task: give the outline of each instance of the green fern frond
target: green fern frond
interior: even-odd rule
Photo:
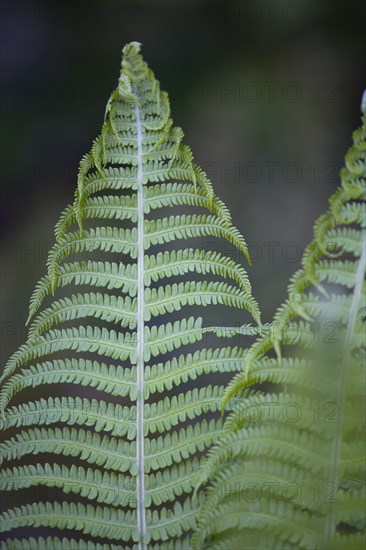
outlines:
[[[10,504],[2,516],[2,531],[11,531],[5,544],[10,548],[61,548],[74,549],[155,548],[187,548],[203,498],[192,497],[202,459],[222,429],[220,406],[224,391],[218,375],[231,376],[243,366],[245,347],[231,346],[227,339],[237,335],[253,336],[262,330],[259,311],[244,267],[220,251],[223,240],[249,259],[246,242],[232,223],[227,207],[214,193],[206,174],[194,163],[192,152],[183,142],[183,131],[172,124],[168,97],[141,56],[138,42],[124,46],[120,79],[109,100],[101,133],[80,163],[74,202],[63,211],[55,229],[56,241],[48,256],[46,274],[37,284],[30,301],[28,339],[10,358],[1,376],[0,398],[2,439],[0,457],[3,464],[0,486],[12,499],[30,495],[36,486],[40,489],[39,499],[20,506]],[[203,317],[204,309],[219,305],[248,311],[255,323],[226,328],[216,316],[214,325]]]
[[[304,253],[302,267],[290,281],[287,300],[278,309],[270,330],[264,332],[244,355],[244,368],[228,383],[223,402],[230,405],[235,395],[236,405],[226,421],[218,444],[210,449],[198,477],[197,488],[207,482],[205,501],[199,513],[198,527],[192,539],[194,549],[241,548],[252,541],[254,547],[262,540],[267,548],[337,549],[363,548],[366,542],[365,505],[366,457],[364,439],[366,426],[365,325],[366,214],[365,209],[366,185],[366,117],[364,113],[361,128],[354,133],[354,144],[346,156],[346,166],[341,172],[341,185],[331,198],[328,211],[315,224],[314,239]]]

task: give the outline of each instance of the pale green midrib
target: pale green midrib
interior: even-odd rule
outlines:
[[[331,456],[331,465],[329,477],[329,482],[334,486],[339,487],[339,466],[341,462],[342,432],[342,414],[344,406],[345,392],[345,384],[346,370],[348,366],[351,353],[351,343],[362,293],[362,289],[366,265],[366,233],[365,231],[361,244],[361,253],[354,281],[354,288],[344,343],[342,364],[338,384],[339,389],[338,398],[338,407],[340,411],[340,418],[337,424]],[[336,503],[330,503],[330,510],[325,519],[324,542],[331,547],[336,533]]]
[[[137,230],[138,234],[137,267],[137,353],[136,373],[137,393],[137,408],[136,461],[138,470],[137,477],[136,491],[137,503],[137,525],[140,536],[139,545],[139,550],[145,550],[145,546],[144,539],[146,531],[146,525],[144,472],[145,468],[144,443],[144,374],[144,298],[145,291],[144,282],[144,214],[143,173],[142,160],[143,156],[142,147],[142,135],[139,105],[137,100],[135,108],[137,151]]]

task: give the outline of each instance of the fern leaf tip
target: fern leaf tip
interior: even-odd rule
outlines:
[[[122,50],[123,55],[127,57],[131,57],[136,55],[140,52],[142,44],[141,42],[136,41],[132,41],[126,44],[125,44]]]

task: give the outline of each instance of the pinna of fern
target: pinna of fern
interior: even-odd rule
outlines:
[[[364,548],[366,540],[365,505],[366,457],[364,440],[366,411],[365,341],[366,193],[366,117],[363,111],[362,125],[353,135],[353,143],[345,158],[345,166],[340,172],[341,184],[330,199],[328,211],[315,223],[314,239],[305,251],[301,268],[291,279],[286,302],[277,310],[271,330],[260,336],[247,352],[243,371],[235,376],[229,384],[224,397],[224,404],[230,403],[234,396],[238,401],[226,420],[219,443],[211,449],[201,472],[199,485],[206,483],[206,498],[199,514],[198,527],[193,538],[193,548],[216,550],[227,548],[239,549],[256,547],[319,550]]]
[[[208,383],[211,374],[239,372],[243,359],[244,347],[221,344],[215,335],[230,337],[237,331],[207,324],[196,313],[195,306],[223,306],[248,310],[256,323],[241,326],[240,334],[255,334],[260,321],[258,305],[252,296],[247,274],[240,264],[214,249],[206,251],[201,239],[229,243],[241,254],[248,257],[246,242],[231,222],[230,215],[222,201],[216,197],[204,172],[194,163],[190,149],[182,143],[183,131],[172,123],[168,98],[140,54],[140,45],[134,41],[124,47],[120,79],[108,103],[101,133],[81,162],[74,203],[66,208],[56,226],[56,243],[49,253],[47,274],[39,281],[31,298],[28,340],[10,357],[1,377],[0,405],[2,430],[0,487],[8,496],[1,522],[7,548],[109,548],[160,548],[168,539],[172,549],[188,545],[201,498],[191,498],[204,452],[216,439],[222,424],[219,411],[224,385]],[[25,497],[38,486],[40,498],[19,506],[10,506],[15,493]],[[203,346],[206,333],[213,333],[214,346]]]

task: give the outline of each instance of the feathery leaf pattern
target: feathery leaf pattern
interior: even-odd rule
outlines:
[[[237,329],[207,326],[194,311],[205,306],[218,305],[248,310],[256,323],[238,328],[241,334],[256,335],[261,317],[244,268],[223,253],[202,248],[202,240],[222,239],[249,259],[245,241],[231,221],[227,207],[216,197],[204,172],[194,163],[190,148],[182,143],[183,131],[172,124],[168,97],[139,53],[140,46],[136,41],[124,46],[120,79],[107,105],[102,131],[80,163],[75,200],[63,212],[55,230],[56,242],[48,255],[47,274],[37,284],[30,302],[28,339],[8,361],[1,378],[1,427],[4,434],[0,455],[3,466],[0,481],[2,491],[26,491],[41,487],[40,499],[4,511],[1,530],[10,532],[6,543],[8,548],[158,548],[168,540],[175,549],[188,544],[202,498],[191,497],[203,454],[216,439],[221,426],[220,411],[223,385],[206,383],[210,374],[238,372],[243,361],[243,348],[235,346],[201,347],[206,333],[224,339],[236,334]],[[48,488],[58,489],[61,498],[50,501]],[[92,389],[92,397],[86,397],[82,390]],[[53,528],[53,534],[43,533],[42,528]],[[28,538],[23,538],[22,527],[27,527]]]

